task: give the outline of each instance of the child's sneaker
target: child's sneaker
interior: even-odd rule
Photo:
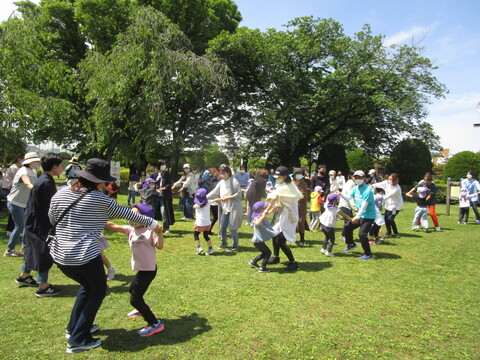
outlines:
[[[93,339],[92,341],[84,345],[75,346],[73,345],[68,344],[67,347],[66,352],[71,354],[72,353],[77,353],[90,350],[94,348],[99,347],[102,343],[102,339]]]
[[[345,242],[345,238],[346,237],[342,236],[340,237],[340,241]]]
[[[201,247],[197,247],[196,251],[196,255],[199,255],[205,250]]]
[[[324,254],[328,251],[327,250],[323,248],[321,248],[320,251],[321,252]]]
[[[218,250],[224,250],[228,248],[227,245],[220,245],[218,248]]]
[[[253,260],[250,260],[248,263],[251,267],[259,269],[257,268],[261,268],[260,267],[257,263],[253,262]]]
[[[442,231],[441,227],[436,227],[435,230],[437,232],[442,232]]]
[[[412,231],[416,231],[420,230],[420,227],[418,226],[414,226],[413,228],[412,226]]]
[[[107,281],[114,280],[115,276],[115,269],[113,267],[109,267],[111,268],[108,268],[107,275]]]
[[[348,246],[342,250],[345,252],[348,252],[356,248],[358,246],[355,244],[351,245],[353,246]]]
[[[205,255],[211,255],[215,252],[213,248],[209,248],[209,249],[206,253]]]
[[[372,238],[372,240],[369,240],[369,244],[371,245],[375,244],[375,242]]]
[[[260,273],[266,273],[270,272],[270,270],[266,268],[260,267],[258,271]]]
[[[369,256],[365,254],[359,257],[359,258],[363,260],[369,260],[373,259],[373,255],[369,255]]]
[[[325,253],[326,256],[330,257],[334,257],[336,256],[332,253],[327,251]]]
[[[164,330],[164,326],[161,320],[158,319],[157,323],[153,325],[148,325],[136,332],[139,334],[139,335],[144,337],[153,335],[154,334],[162,332]]]

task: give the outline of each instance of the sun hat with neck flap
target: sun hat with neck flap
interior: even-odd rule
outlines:
[[[86,165],[85,170],[77,170],[76,174],[80,177],[95,183],[110,182],[114,182],[118,179],[110,175],[110,163],[105,160],[97,158],[92,158],[87,161]]]

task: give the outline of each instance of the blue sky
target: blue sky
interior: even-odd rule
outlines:
[[[429,107],[430,113],[427,119],[441,138],[441,143],[444,148],[449,148],[455,153],[466,150],[480,152],[480,128],[473,128],[473,123],[480,122],[480,112],[475,109],[480,100],[480,0],[435,0],[401,0],[340,0],[336,1],[314,0],[235,0],[244,19],[240,25],[258,29],[279,28],[295,17],[311,15],[323,18],[332,18],[342,23],[346,34],[351,35],[360,30],[365,23],[370,23],[373,33],[385,35],[385,44],[409,42],[413,39],[417,41],[423,38],[421,43],[426,49],[424,55],[430,58],[439,69],[433,73],[450,90],[445,99],[435,100]],[[0,20],[5,20],[15,8],[11,0],[2,0],[0,11]]]

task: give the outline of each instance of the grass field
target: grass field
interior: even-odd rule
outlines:
[[[130,250],[126,238],[121,234],[105,233],[112,247],[105,251],[117,271],[116,280],[109,282],[109,291],[95,321],[102,326],[98,336],[105,340],[100,348],[74,355],[66,355],[64,331],[78,286],[62,275],[56,267],[51,270],[50,281],[61,288],[60,297],[36,299],[33,288],[19,288],[15,283],[22,259],[1,257],[0,302],[0,339],[2,359],[60,359],[74,356],[79,359],[480,359],[480,301],[478,244],[480,240],[480,226],[456,224],[456,216],[446,217],[444,205],[437,206],[443,233],[414,233],[410,230],[414,204],[408,204],[396,219],[402,236],[373,247],[374,261],[359,261],[360,250],[345,254],[341,251],[344,244],[338,241],[333,252],[338,256],[329,258],[319,253],[322,234],[307,232],[308,247],[291,246],[300,266],[299,272],[286,273],[284,264],[272,266],[272,273],[260,274],[246,264],[258,253],[250,241],[252,229],[243,225],[240,231],[241,252],[234,254],[219,251],[213,256],[196,256],[193,238],[193,222],[178,221],[172,228],[172,233],[165,236],[165,248],[157,254],[159,272],[145,297],[156,315],[164,320],[165,332],[146,338],[140,338],[135,331],[144,326],[143,318],[129,319],[125,315],[130,311],[128,285],[134,273],[130,267]],[[1,228],[0,242],[6,248],[3,217],[0,222]],[[218,248],[219,238],[213,236],[214,245]],[[126,196],[120,196],[120,203],[126,203]]]

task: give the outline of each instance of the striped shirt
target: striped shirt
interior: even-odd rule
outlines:
[[[158,226],[157,222],[151,218],[132,212],[129,208],[121,206],[113,199],[98,191],[92,191],[83,198],[68,211],[56,227],[56,239],[51,244],[50,253],[54,261],[62,265],[75,266],[86,264],[100,254],[98,239],[106,223],[110,219],[123,218],[142,225],[152,230]],[[58,191],[52,198],[49,213],[49,218],[52,224],[56,223],[65,209],[80,196],[83,192],[74,192],[68,187]]]
[[[23,182],[21,178],[23,175],[27,175],[32,185],[34,185],[37,179],[37,173],[33,169],[23,166],[16,173],[12,183],[12,188],[7,198],[8,201],[17,206],[22,208],[26,208],[31,191]]]

